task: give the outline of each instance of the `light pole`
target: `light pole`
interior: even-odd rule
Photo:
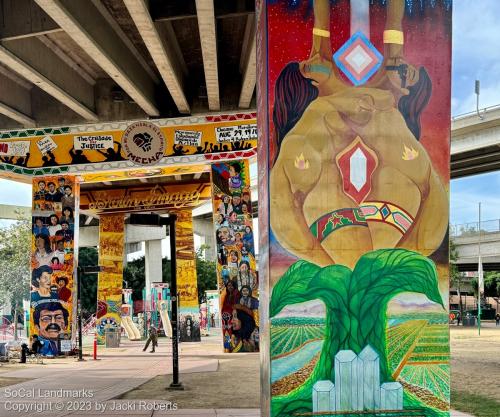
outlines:
[[[480,337],[481,331],[481,290],[483,286],[483,269],[481,255],[481,202],[479,202],[478,207],[478,222],[479,228],[478,251],[478,311],[478,333]]]
[[[156,214],[146,214],[132,213],[130,216],[130,224],[148,226],[163,226],[165,225],[169,227],[169,234],[171,258],[170,266],[171,270],[171,281],[170,285],[171,299],[171,314],[172,336],[172,352],[173,380],[167,389],[174,390],[184,390],[183,384],[179,381],[179,366],[178,343],[178,298],[177,287],[176,264],[176,250],[175,227],[177,216],[174,214],[169,214],[168,217],[163,217]]]

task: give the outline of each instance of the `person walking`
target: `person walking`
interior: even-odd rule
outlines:
[[[152,348],[150,352],[150,353],[154,353],[155,352],[155,348],[158,344],[158,335],[157,330],[154,325],[151,325],[149,329],[149,336],[143,349],[145,352],[151,342],[152,344]]]
[[[496,326],[500,326],[500,313],[497,313],[495,317],[496,325]]]
[[[458,312],[456,317],[457,325],[458,326],[460,325],[461,317],[461,316],[460,312]]]

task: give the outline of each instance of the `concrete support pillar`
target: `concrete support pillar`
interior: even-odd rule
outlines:
[[[180,340],[185,342],[196,341],[200,341],[200,332],[198,295],[196,265],[194,246],[193,226],[192,213],[190,210],[181,210],[177,212],[176,233],[177,281],[177,285],[179,296],[179,304],[180,308],[179,313]]]
[[[124,233],[124,217],[122,213],[116,214],[103,214],[100,216],[99,233],[99,264],[105,268],[103,272],[99,273],[97,295],[97,320],[96,325],[97,339],[99,344],[104,344],[105,340],[105,333],[107,329],[114,329],[120,332],[121,326],[121,314],[123,279],[123,256],[125,244]]]
[[[152,240],[150,241],[145,241],[145,278],[146,298],[147,302],[151,302],[151,284],[154,282],[162,282],[162,251],[161,240]]]
[[[75,344],[76,338],[76,297],[76,264],[78,244],[78,228],[79,186],[74,176],[49,176],[33,178],[32,231],[32,284],[30,314],[30,336],[38,335],[43,344],[42,353],[48,355],[55,355],[59,354],[57,339],[62,338],[71,339]],[[56,332],[47,329],[47,316],[54,316],[56,310],[64,318],[56,322],[61,330]]]

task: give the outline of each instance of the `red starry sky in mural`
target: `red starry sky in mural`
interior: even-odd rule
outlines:
[[[451,64],[448,54],[451,37],[449,30],[451,23],[451,13],[444,13],[444,6],[438,4],[435,8],[427,7],[425,11],[415,10],[411,16],[407,15],[403,23],[405,35],[405,59],[417,67],[425,66],[432,80],[433,92],[430,102],[422,117],[422,133],[421,142],[428,152],[437,171],[443,176],[444,182],[448,183],[449,140],[448,136],[450,120],[450,99],[446,93],[450,82]],[[274,98],[274,84],[281,70],[287,63],[307,59],[311,50],[313,22],[312,9],[308,13],[306,1],[295,13],[289,12],[281,1],[268,6],[268,45],[274,45],[267,51],[270,57],[269,80],[270,133],[273,138],[272,113]],[[350,37],[350,9],[348,0],[340,0],[332,7],[330,28],[333,52],[339,49]],[[380,5],[370,5],[370,40],[381,53],[383,53],[382,35],[385,23],[385,7]],[[443,54],[442,63],[436,63],[435,55]],[[436,24],[436,16],[438,21],[445,20],[444,24]],[[438,94],[441,89],[446,94]],[[270,147],[274,146],[270,140]],[[272,155],[275,149],[271,149]]]

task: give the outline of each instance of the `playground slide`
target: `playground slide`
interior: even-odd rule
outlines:
[[[129,316],[125,316],[123,317],[122,318],[122,325],[124,328],[127,336],[129,340],[140,340],[141,338],[140,333],[135,324]]]
[[[164,306],[160,304],[160,315],[162,322],[164,331],[166,336],[171,338],[172,336],[172,329],[171,324],[166,307],[166,303]]]

